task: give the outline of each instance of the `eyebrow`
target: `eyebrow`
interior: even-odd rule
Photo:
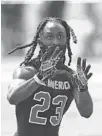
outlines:
[[[65,32],[58,32],[59,34],[63,34]]]
[[[52,32],[45,32],[41,31],[40,34],[41,36],[42,34],[45,35],[47,34],[50,35],[52,34]]]
[[[52,32],[47,32],[44,34],[52,34]],[[58,32],[58,34],[63,34],[63,32]]]
[[[52,34],[52,32],[47,32],[44,34]]]

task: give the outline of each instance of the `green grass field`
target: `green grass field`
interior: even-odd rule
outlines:
[[[65,115],[62,121],[62,123],[60,129],[59,136],[102,136],[102,65],[101,61],[97,60],[95,61],[90,61],[90,62],[92,65],[92,71],[94,74],[92,79],[90,79],[89,84],[89,90],[91,95],[93,99],[94,107],[94,111],[92,116],[88,119],[86,119],[80,116],[76,108],[74,101],[72,102],[71,106],[68,111]],[[21,61],[20,57],[19,59],[15,58],[13,59],[9,59],[3,60],[1,66],[2,66],[1,71],[1,111],[1,127],[2,136],[12,136],[16,130],[16,124],[15,111],[15,107],[9,104],[6,98],[7,93],[8,89],[8,86],[12,78],[12,73],[13,71]],[[72,64],[72,66],[75,70],[75,64]]]

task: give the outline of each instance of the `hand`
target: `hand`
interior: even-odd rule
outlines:
[[[55,49],[55,46],[50,46],[52,47],[49,47],[47,51],[43,54],[41,61],[41,65],[39,70],[39,74],[42,78],[43,81],[49,77],[51,77],[55,72],[56,74],[57,70],[56,66],[58,62],[59,62],[63,55],[63,51],[60,51],[58,45]]]
[[[76,74],[74,78],[75,78],[75,82],[76,82],[76,84],[79,86],[80,89],[82,89],[85,88],[87,86],[87,83],[89,79],[91,78],[92,75],[92,73],[89,73],[89,71],[91,67],[91,65],[86,66],[86,59],[84,59],[82,60],[82,64],[81,64],[81,58],[80,57],[77,59],[77,71]],[[89,73],[89,74],[88,73]]]

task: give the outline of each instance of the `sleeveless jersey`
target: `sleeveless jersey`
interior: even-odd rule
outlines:
[[[40,86],[30,97],[23,101],[19,103],[16,107],[17,126],[17,132],[18,136],[58,136],[59,127],[63,116],[69,107],[73,99],[72,88],[72,84],[71,80],[72,70],[63,65],[56,67],[59,69],[57,73],[51,78],[47,80],[47,86]]]

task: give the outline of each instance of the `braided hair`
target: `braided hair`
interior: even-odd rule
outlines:
[[[64,27],[66,31],[67,39],[66,46],[68,50],[69,61],[68,63],[69,67],[72,59],[72,52],[70,46],[70,33],[72,36],[74,44],[75,43],[77,43],[77,39],[72,28],[66,23],[67,22],[63,20],[60,18],[48,17],[43,20],[42,21],[38,26],[37,29],[35,36],[32,42],[29,44],[21,46],[18,46],[10,52],[7,54],[10,54],[19,49],[24,49],[22,48],[30,47],[30,48],[27,53],[24,60],[20,65],[24,64],[25,65],[26,65],[30,62],[32,61],[34,64],[35,62],[35,61],[39,60],[40,60],[41,56],[42,52],[41,54],[41,48],[39,54],[37,58],[37,60],[35,59],[34,58],[33,62],[31,59],[34,54],[34,50],[35,51],[37,45],[40,32],[42,31],[46,24],[46,23],[51,21],[53,22],[57,22],[64,26]]]

